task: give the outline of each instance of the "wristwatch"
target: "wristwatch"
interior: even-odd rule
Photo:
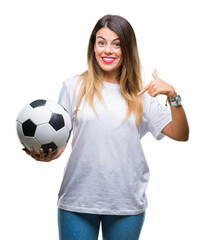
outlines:
[[[178,95],[175,97],[167,98],[168,102],[169,102],[170,106],[176,106],[177,107],[181,105],[181,99],[180,95]]]

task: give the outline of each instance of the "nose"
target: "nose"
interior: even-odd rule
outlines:
[[[112,54],[112,48],[110,44],[107,44],[105,50],[105,54],[110,55],[108,54]]]

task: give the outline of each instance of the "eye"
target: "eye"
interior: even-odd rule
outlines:
[[[120,47],[120,43],[114,43],[115,48],[116,47]]]
[[[104,42],[100,41],[98,43],[99,46],[104,46]]]

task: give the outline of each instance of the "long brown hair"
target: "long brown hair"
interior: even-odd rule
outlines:
[[[135,117],[135,123],[137,126],[141,119],[143,110],[142,101],[141,96],[136,95],[142,88],[141,70],[136,39],[134,31],[132,27],[128,21],[122,17],[117,15],[107,15],[99,19],[92,32],[90,38],[88,46],[87,56],[88,70],[80,75],[79,81],[82,82],[79,93],[77,101],[76,116],[77,116],[79,106],[83,97],[85,97],[85,102],[88,102],[89,104],[95,112],[97,114],[96,110],[93,103],[94,96],[96,95],[102,103],[104,103],[102,95],[103,81],[103,71],[98,64],[96,60],[94,51],[94,47],[96,40],[96,35],[99,29],[106,27],[115,32],[119,36],[121,49],[122,53],[123,62],[119,74],[118,78],[120,85],[121,93],[125,100],[127,105],[127,114],[125,120],[129,117],[132,111]]]

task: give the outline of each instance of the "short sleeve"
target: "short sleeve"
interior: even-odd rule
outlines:
[[[72,123],[72,110],[71,101],[70,97],[69,90],[64,82],[60,92],[58,100],[59,104],[61,104],[68,112],[70,116],[71,120]]]
[[[143,97],[143,115],[141,121],[139,125],[139,129],[140,137],[144,136],[147,132],[149,132],[158,140],[162,139],[165,135],[161,132],[168,123],[172,121],[172,119],[170,111],[164,106],[160,103],[156,97],[151,97],[148,93],[144,93],[142,99]]]

